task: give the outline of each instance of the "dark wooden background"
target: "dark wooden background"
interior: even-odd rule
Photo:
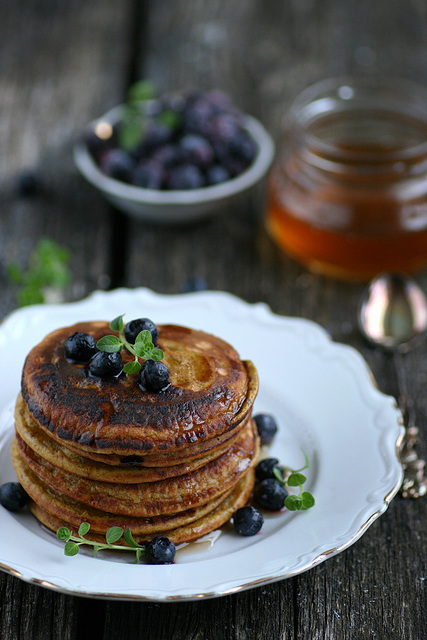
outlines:
[[[222,217],[184,229],[159,228],[125,218],[110,207],[78,176],[71,157],[72,142],[87,122],[122,101],[130,82],[143,77],[152,79],[161,91],[197,87],[204,89],[215,87],[228,91],[242,109],[260,118],[278,141],[282,116],[290,100],[306,85],[325,76],[379,71],[427,82],[427,3],[423,0],[148,0],[0,0],[0,314],[2,318],[16,307],[16,290],[8,283],[3,266],[13,260],[24,266],[38,239],[49,236],[72,251],[73,283],[66,298],[76,300],[99,288],[147,286],[162,293],[178,293],[184,280],[193,274],[205,278],[210,288],[231,291],[249,302],[266,301],[276,313],[313,319],[328,329],[336,339],[356,346],[367,359],[383,391],[396,394],[396,378],[390,358],[366,345],[356,331],[355,316],[362,285],[346,284],[313,275],[275,249],[262,227],[263,189],[258,189]],[[427,637],[426,558],[427,536],[427,499],[412,501],[396,497],[389,509],[354,546],[302,576],[227,597],[201,602],[161,604],[94,600],[61,594],[27,584],[8,574],[0,573],[0,639],[5,640],[178,640],[375,639],[422,640]],[[415,400],[422,440],[418,452],[427,455],[427,342],[406,356],[404,364],[409,388]],[[22,197],[16,190],[16,179],[24,169],[38,173],[43,189],[34,197]],[[427,274],[418,274],[418,281],[427,292]],[[7,375],[7,363],[1,363],[3,375]]]

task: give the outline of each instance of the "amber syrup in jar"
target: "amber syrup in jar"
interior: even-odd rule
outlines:
[[[321,82],[302,93],[292,106],[286,125],[284,143],[270,177],[266,224],[271,235],[280,247],[311,270],[342,279],[366,280],[384,271],[415,271],[427,265],[427,90],[405,81],[366,79],[334,79]]]

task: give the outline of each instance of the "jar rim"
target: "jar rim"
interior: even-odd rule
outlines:
[[[372,160],[383,160],[392,156],[393,161],[409,159],[427,152],[427,87],[406,79],[387,76],[368,75],[370,76],[343,76],[328,78],[317,82],[305,88],[293,101],[285,120],[287,128],[292,130],[293,134],[304,141],[314,152],[333,158],[351,158],[362,161],[368,157]],[[324,117],[340,113],[349,116],[356,111],[360,114],[374,112],[410,118],[420,124],[426,131],[426,140],[409,143],[397,149],[390,150],[385,147],[369,153],[365,151],[340,147],[338,143],[325,139],[310,130],[310,126]]]

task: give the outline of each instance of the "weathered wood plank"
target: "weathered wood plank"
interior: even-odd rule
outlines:
[[[130,52],[128,35],[134,2],[96,0],[89,3],[66,0],[60,3],[33,0],[25,3],[0,3],[0,131],[1,135],[0,172],[0,317],[12,310],[16,303],[13,291],[7,282],[3,270],[4,265],[13,260],[25,267],[30,252],[40,238],[48,236],[71,250],[74,285],[67,297],[76,298],[99,286],[101,275],[108,273],[110,258],[110,237],[109,210],[99,196],[76,174],[71,155],[73,141],[87,122],[121,100],[126,82]],[[78,599],[27,584],[2,572],[0,576],[0,598],[1,604],[0,637],[5,640],[62,638],[66,640],[84,636],[81,632]],[[34,170],[40,178],[43,188],[36,196],[25,198],[16,193],[15,178],[24,169]]]
[[[48,236],[71,250],[74,285],[68,297],[78,298],[99,287],[110,267],[111,212],[100,197],[77,173],[72,160],[72,146],[86,123],[121,100],[126,86],[130,47],[128,32],[131,24],[132,2],[87,3],[57,2],[26,2],[25,12],[9,2],[1,6],[0,79],[2,90],[0,100],[1,153],[0,158],[0,193],[2,212],[0,223],[0,257],[2,266],[13,260],[24,266],[31,250],[41,237]],[[15,187],[17,178],[23,170],[33,172],[38,176],[42,186],[41,192],[30,198],[20,196]],[[1,302],[3,314],[13,308],[14,299],[5,295]],[[0,274],[2,290],[7,290],[4,275]]]

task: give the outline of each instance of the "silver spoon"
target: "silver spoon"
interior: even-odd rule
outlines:
[[[414,450],[418,435],[418,430],[413,421],[413,408],[407,394],[407,388],[402,359],[403,354],[408,351],[409,345],[418,336],[427,330],[427,300],[423,292],[414,280],[403,274],[383,274],[372,280],[362,298],[359,306],[358,321],[361,332],[371,343],[392,353],[395,361],[399,392],[398,402],[404,417],[406,431],[400,449],[400,458],[405,472],[401,492],[404,497],[419,497],[427,493],[427,480],[424,476],[425,461],[419,459]]]

